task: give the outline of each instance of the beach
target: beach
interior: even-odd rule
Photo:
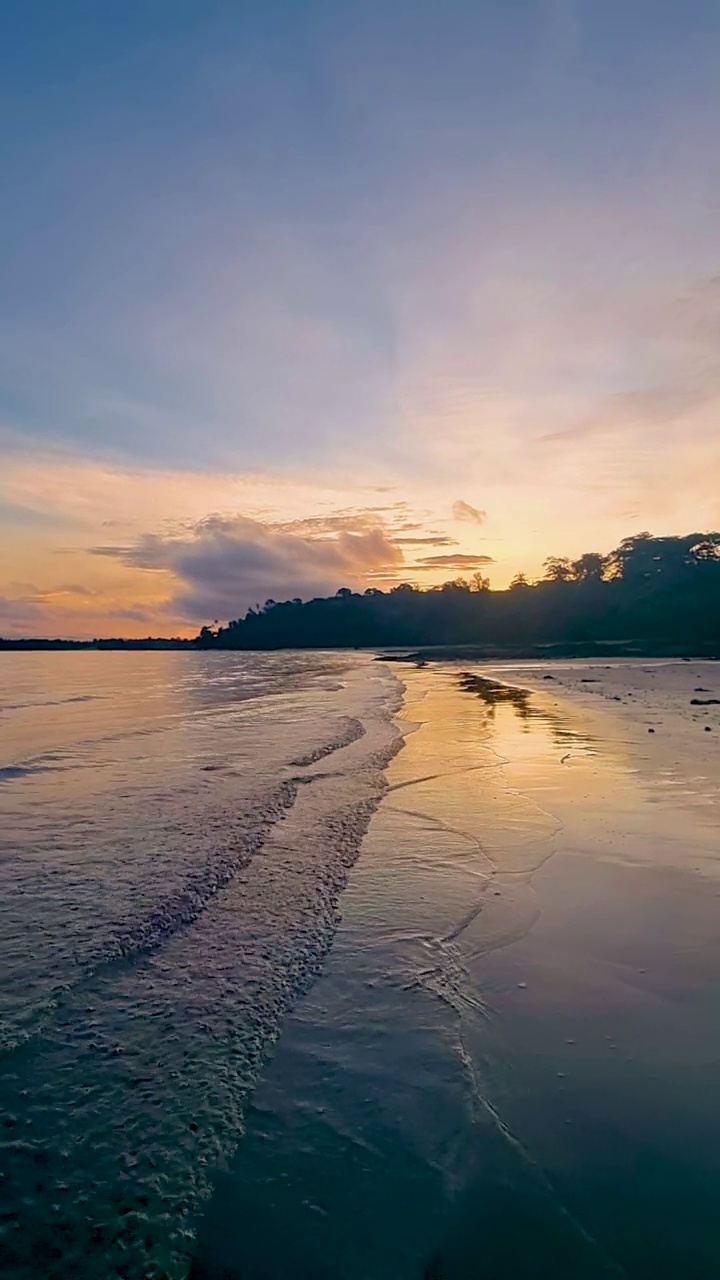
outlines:
[[[247,654],[21,655],[3,687],[3,715],[15,747],[3,763],[2,1054],[0,1080],[5,1128],[0,1245],[10,1280],[66,1275],[251,1280],[553,1280],[564,1277],[704,1278],[720,1270],[720,1194],[718,805],[720,798],[720,668],[715,663],[645,661],[389,665],[368,654]]]
[[[717,708],[692,706],[691,698],[718,696],[715,664],[623,663],[495,666],[469,673],[500,685],[473,692],[456,665],[403,669],[405,748],[387,768],[388,791],[373,819],[342,902],[343,920],[323,975],[289,1019],[248,1114],[246,1137],[218,1183],[200,1235],[197,1276],[459,1277],[707,1277],[720,1266],[717,1220],[720,1107],[715,1082],[720,1051],[717,844]]]

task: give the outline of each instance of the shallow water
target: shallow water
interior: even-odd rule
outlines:
[[[208,1193],[210,1171],[232,1154],[242,1133],[245,1102],[286,1013],[318,971],[337,926],[337,900],[383,785],[383,768],[398,744],[390,719],[399,686],[385,668],[355,656],[155,653],[3,654],[0,678],[2,844],[0,848],[0,1093],[3,1156],[0,1165],[0,1257],[3,1277],[180,1277],[187,1273],[198,1213]]]
[[[449,669],[404,670],[406,747],[388,766],[389,791],[376,811],[342,902],[343,921],[321,978],[291,1015],[247,1114],[247,1133],[216,1187],[202,1225],[193,1273],[198,1277],[347,1280],[546,1280],[626,1276],[641,1280],[699,1279],[720,1274],[720,1008],[717,997],[720,969],[717,818],[719,777],[688,754],[664,770],[609,715],[593,716],[564,698],[495,696]]]
[[[406,699],[398,714],[398,681],[362,654],[14,654],[2,668],[0,979],[2,1139],[0,1245],[3,1277],[154,1277],[238,1280],[678,1280],[720,1275],[720,1061],[718,841],[720,790],[712,708],[688,709],[692,688],[718,683],[711,669],[611,673],[613,679],[585,666],[542,667],[463,673],[452,667],[402,668]],[[606,710],[629,691],[642,694],[640,710]],[[681,691],[682,715],[662,688]],[[400,753],[392,712],[406,737]]]

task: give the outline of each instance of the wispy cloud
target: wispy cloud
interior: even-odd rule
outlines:
[[[453,503],[452,510],[453,517],[456,521],[472,523],[479,525],[483,524],[487,518],[487,513],[477,508],[464,500],[457,500]]]
[[[480,569],[494,563],[494,558],[488,555],[460,554],[456,553],[425,557],[412,567],[419,569],[463,569],[467,570]]]
[[[77,519],[71,513],[45,509],[39,505],[27,505],[19,502],[5,501],[0,498],[0,527],[25,533],[33,530],[44,532],[61,528],[67,530],[77,525]]]
[[[268,527],[274,531],[312,537],[325,536],[333,536],[344,532],[351,533],[367,532],[380,528],[393,531],[406,528],[409,505],[406,501],[398,501],[392,504],[358,506],[331,511],[327,513],[288,520],[267,521]]]
[[[417,547],[428,546],[444,546],[457,545],[457,540],[448,535],[437,534],[433,535],[410,537],[398,537],[394,538],[395,544],[399,546]]]
[[[157,631],[158,608],[125,607],[101,592],[88,590],[79,584],[66,584],[59,587],[42,588],[34,584],[10,583],[7,594],[0,595],[0,635],[8,637],[28,637],[37,636],[69,638],[86,638],[98,635],[122,635],[128,630],[127,623],[142,625],[146,635],[154,626]]]

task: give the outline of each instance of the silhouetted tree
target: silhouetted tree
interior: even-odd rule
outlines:
[[[493,591],[483,574],[457,578],[425,591],[406,581],[384,591],[371,586],[362,595],[341,587],[334,597],[280,602],[269,600],[264,609],[249,609],[244,618],[214,630],[204,626],[195,642],[202,647],[265,649],[282,647],[480,645],[503,650],[563,646],[576,652],[578,647],[609,642],[642,648],[654,645],[664,651],[695,649],[720,652],[720,533],[712,532],[657,538],[646,532],[625,539],[607,557],[592,551],[572,560],[565,557],[548,557],[543,580],[532,584],[519,573],[506,591]]]
[[[567,558],[562,558],[551,556],[544,561],[545,575],[546,580],[552,582],[570,582],[574,580],[574,570],[571,561]]]
[[[599,581],[603,579],[606,567],[606,559],[600,553],[590,552],[584,554],[577,559],[571,562],[573,580],[579,582]]]

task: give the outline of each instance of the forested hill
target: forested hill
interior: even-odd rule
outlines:
[[[197,642],[201,647],[250,649],[387,646],[475,645],[514,650],[619,642],[670,651],[720,654],[720,532],[656,538],[646,532],[626,539],[608,555],[588,553],[575,560],[552,557],[545,564],[545,576],[532,583],[519,574],[507,590],[493,591],[485,580],[455,580],[427,591],[403,583],[385,592],[372,588],[359,594],[342,587],[334,597],[280,602],[272,601],[217,630],[203,628]]]

